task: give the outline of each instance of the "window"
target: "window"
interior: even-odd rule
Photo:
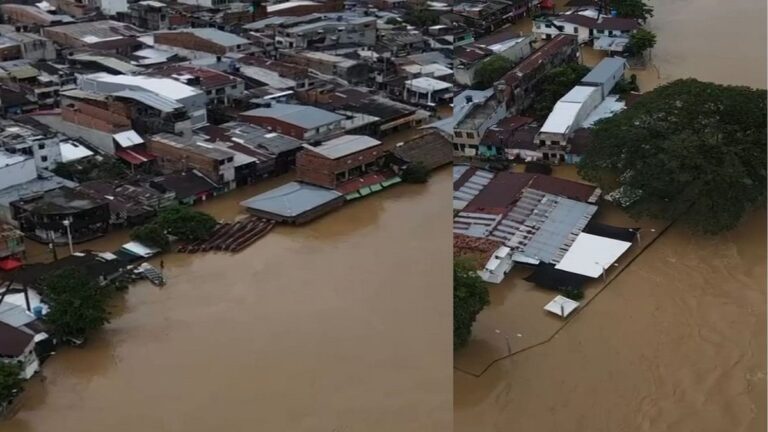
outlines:
[[[539,145],[542,146],[546,145],[546,140],[541,139],[543,140],[539,140]]]
[[[560,141],[558,140],[552,140],[552,145],[556,146],[560,145]]]
[[[46,162],[48,161],[48,157],[46,156],[41,156],[41,160],[42,162]]]
[[[542,24],[538,23],[535,25],[536,29],[541,29],[541,25]]]
[[[45,143],[41,143],[37,145],[39,150],[44,150],[46,146]]]
[[[573,32],[574,34],[578,34],[578,27],[576,26],[573,27]]]
[[[460,131],[455,131],[454,134],[455,137],[458,138],[463,138],[463,133]]]
[[[466,135],[467,138],[470,139],[474,139],[475,137],[473,132],[467,132]]]
[[[237,85],[235,84],[233,85],[232,86],[231,84],[230,89],[234,89],[233,90],[237,88]]]

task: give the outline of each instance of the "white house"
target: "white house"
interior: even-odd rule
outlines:
[[[565,161],[565,152],[568,139],[590,114],[603,100],[600,87],[582,86],[576,86],[558,101],[539,132],[536,136],[536,141],[542,149],[544,160]]]
[[[580,44],[591,42],[596,49],[612,51],[623,51],[630,35],[640,27],[639,23],[633,19],[615,17],[601,14],[594,7],[572,11],[553,17],[546,17],[535,19],[533,23],[533,32],[537,39],[550,39],[559,34],[576,35]]]

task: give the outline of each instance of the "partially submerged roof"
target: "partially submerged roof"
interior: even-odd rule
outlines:
[[[277,103],[273,103],[268,107],[259,108],[244,112],[240,115],[247,116],[274,118],[292,124],[299,126],[305,129],[312,129],[337,122],[343,120],[343,116],[311,106],[305,105]]]
[[[371,137],[360,135],[344,135],[337,138],[326,141],[318,146],[314,146],[307,144],[303,145],[305,149],[318,153],[330,159],[337,159],[380,145],[381,142]]]
[[[443,135],[437,131],[432,130],[411,139],[397,146],[393,151],[396,156],[410,163],[422,163],[427,168],[431,170],[444,165],[451,163],[453,156],[453,148],[451,142]]]
[[[249,209],[266,212],[286,217],[295,217],[320,206],[343,197],[339,192],[299,182],[292,182],[258,195],[242,202],[239,204]]]

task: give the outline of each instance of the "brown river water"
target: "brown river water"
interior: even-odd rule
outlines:
[[[648,248],[550,342],[494,364],[479,378],[458,371],[454,373],[455,431],[613,432],[617,431],[680,432],[766,431],[766,211],[762,210],[751,213],[736,231],[713,237],[693,236],[681,227],[673,226]],[[704,80],[766,88],[766,3],[762,0],[735,2],[660,0],[652,1],[657,13],[648,26],[659,35],[659,43],[653,53],[654,68],[637,73],[643,92],[665,81],[691,76]],[[522,286],[492,287],[492,307],[484,313],[494,316]],[[515,317],[499,317],[498,327],[514,323]],[[595,53],[585,50],[585,64],[597,61]],[[481,331],[489,325],[480,317]],[[517,344],[514,332],[505,329]],[[469,360],[460,354],[456,362]]]
[[[42,376],[29,383],[19,414],[7,423],[0,423],[0,430],[12,432],[90,432],[327,431],[449,431],[452,423],[452,341],[449,329],[451,312],[451,237],[450,170],[445,169],[434,176],[427,185],[399,185],[349,205],[302,227],[280,227],[239,254],[212,253],[193,255],[175,254],[164,256],[168,284],[161,289],[144,282],[132,286],[115,307],[115,319],[83,349],[63,349],[44,365]],[[218,218],[230,220],[241,214],[237,202],[287,179],[279,179],[226,194],[199,207]],[[111,251],[126,240],[126,233],[117,233],[83,246]],[[46,251],[35,245],[29,253],[39,257]]]

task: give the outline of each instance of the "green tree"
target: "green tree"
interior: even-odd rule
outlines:
[[[118,159],[101,157],[102,158],[90,158],[85,160],[58,164],[52,169],[53,173],[61,177],[80,183],[95,180],[122,180],[129,176],[129,171]]]
[[[653,7],[646,4],[644,0],[613,0],[609,2],[610,8],[616,10],[617,15],[622,18],[632,18],[644,23],[650,18],[653,17]]]
[[[421,162],[416,162],[408,165],[403,171],[401,175],[402,180],[407,183],[425,183],[429,180],[430,173],[429,169]]]
[[[111,291],[107,288],[101,286],[95,281],[76,268],[67,268],[52,274],[43,281],[44,296],[50,308],[44,319],[52,326],[55,335],[61,338],[83,338],[89,333],[100,328],[109,321],[108,317],[107,304]]]
[[[598,122],[592,131],[593,141],[579,165],[579,172],[585,179],[597,183],[605,190],[618,190],[621,196],[634,199],[626,204],[627,211],[634,217],[649,217],[670,220],[680,220],[696,231],[714,234],[734,228],[746,212],[764,202],[766,194],[766,91],[744,87],[728,86],[685,79],[671,82],[644,95],[631,107],[614,116]]]
[[[641,28],[630,35],[629,41],[625,49],[627,53],[633,56],[639,56],[643,54],[648,50],[652,48],[656,45],[656,35],[652,32]]]
[[[439,13],[425,8],[417,6],[410,9],[403,15],[402,20],[409,25],[422,29],[428,27],[436,25],[439,23]]]
[[[179,206],[174,206],[161,211],[155,221],[158,226],[168,234],[175,236],[184,241],[188,241],[192,242],[209,238],[212,232],[217,225],[217,221],[208,214],[196,211],[189,207]]]
[[[2,407],[9,402],[19,394],[22,388],[23,381],[20,376],[23,368],[18,363],[0,362],[0,413],[2,413]]]
[[[454,314],[454,350],[466,345],[471,335],[471,330],[476,317],[490,302],[489,295],[487,287],[477,273],[471,262],[465,259],[456,259],[453,266]]]
[[[168,250],[170,243],[168,237],[160,226],[154,223],[144,225],[135,227],[131,232],[131,239],[142,243],[148,246],[155,247],[164,251]]]
[[[581,64],[573,63],[552,70],[543,75],[536,85],[536,98],[530,110],[530,115],[537,119],[541,120],[545,119],[551,112],[556,102],[581,81],[590,71],[589,67]]]
[[[473,88],[480,90],[482,90],[490,88],[510,70],[512,69],[513,65],[512,60],[500,55],[494,55],[481,63],[475,72],[473,79],[474,79]]]

